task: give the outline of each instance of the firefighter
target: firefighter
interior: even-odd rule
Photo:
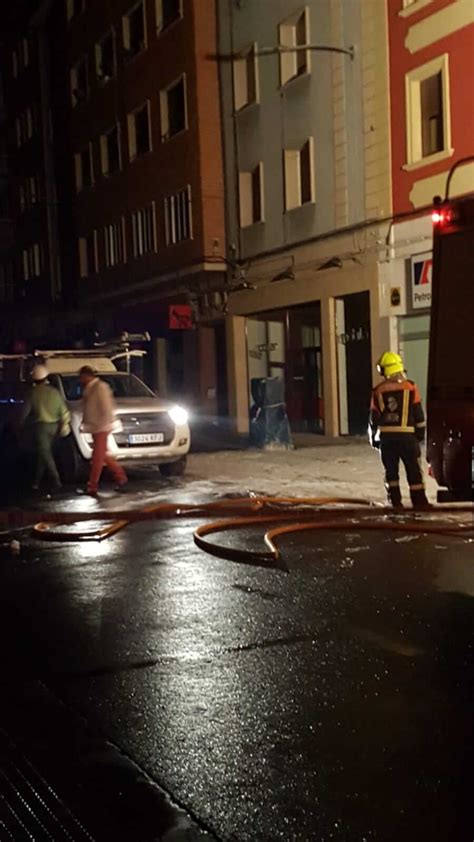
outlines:
[[[389,501],[394,508],[402,508],[402,502],[399,479],[399,461],[404,463],[412,503],[415,508],[426,508],[429,504],[426,496],[421,465],[421,452],[420,443],[424,440],[426,424],[419,391],[415,383],[407,378],[402,359],[398,354],[388,351],[381,356],[377,365],[377,369],[384,379],[373,389],[370,409],[369,428],[369,440],[372,446],[381,450],[381,457],[385,470],[385,483]]]

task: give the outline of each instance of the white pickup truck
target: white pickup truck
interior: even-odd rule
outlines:
[[[9,430],[12,431],[28,388],[28,375],[36,361],[44,363],[49,371],[49,382],[60,391],[70,408],[72,435],[57,442],[56,459],[64,482],[75,482],[83,475],[84,468],[92,453],[92,437],[80,430],[82,417],[81,391],[78,372],[83,365],[91,366],[100,378],[106,381],[112,389],[117,409],[117,428],[110,434],[108,448],[117,459],[125,462],[157,464],[163,476],[183,475],[186,465],[186,457],[190,447],[190,433],[187,410],[154,394],[138,377],[127,371],[119,371],[113,361],[119,358],[129,358],[134,352],[100,356],[100,350],[86,352],[70,351],[39,351],[33,356],[3,357],[3,370],[11,369],[8,377],[4,376],[0,391],[0,447],[4,455],[9,441],[18,443],[18,427],[13,437],[9,437]],[[19,361],[16,366],[17,376],[11,374],[13,360]]]

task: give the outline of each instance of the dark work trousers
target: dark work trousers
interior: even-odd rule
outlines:
[[[48,475],[51,488],[55,489],[61,486],[60,478],[58,472],[55,462],[52,450],[58,427],[57,423],[38,422],[34,424],[34,432],[35,456],[36,462],[34,478],[34,488],[39,487],[45,474]]]
[[[419,443],[414,434],[407,433],[400,435],[381,434],[381,457],[385,470],[385,483],[389,502],[394,506],[401,506],[401,495],[399,477],[399,461],[403,461],[410,491],[411,500],[414,506],[426,505],[428,501],[425,493],[421,463],[421,451]]]

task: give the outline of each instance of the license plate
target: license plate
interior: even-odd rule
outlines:
[[[151,433],[149,434],[136,434],[128,436],[128,441],[130,445],[137,444],[147,444],[160,443],[164,441],[164,433]]]

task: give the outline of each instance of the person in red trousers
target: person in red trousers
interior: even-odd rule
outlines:
[[[78,373],[83,392],[83,418],[81,430],[92,435],[93,442],[91,463],[87,491],[90,496],[97,496],[98,487],[102,471],[105,465],[109,469],[115,481],[117,491],[123,491],[128,481],[126,473],[116,460],[107,451],[107,445],[108,437],[115,424],[115,408],[112,390],[107,383],[99,378],[91,366],[83,366]]]

